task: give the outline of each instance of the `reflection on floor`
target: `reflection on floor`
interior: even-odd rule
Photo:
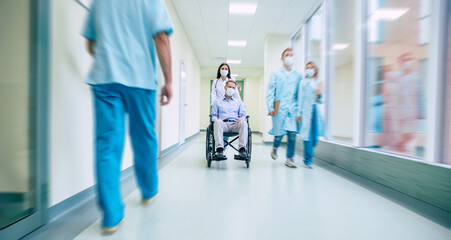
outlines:
[[[140,192],[135,191],[126,198],[126,217],[118,231],[108,239],[231,239],[235,240],[240,239],[358,239],[450,239],[451,231],[372,192],[356,184],[338,176],[320,167],[310,170],[303,168],[291,169],[284,166],[284,149],[280,149],[278,161],[272,160],[269,155],[272,146],[262,144],[258,135],[254,135],[253,158],[249,169],[245,169],[245,163],[233,160],[234,151],[227,149],[229,160],[221,162],[213,162],[211,169],[206,168],[205,153],[205,132],[196,139],[194,143],[160,171],[160,191],[155,201],[150,206],[140,206]],[[104,239],[100,234],[100,220],[95,222],[75,239]],[[301,165],[300,157],[296,156],[295,162]]]

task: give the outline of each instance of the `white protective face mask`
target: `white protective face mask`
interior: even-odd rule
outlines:
[[[309,78],[313,76],[315,72],[316,71],[312,68],[309,68],[308,70],[307,68],[305,72],[307,77]]]
[[[285,66],[290,67],[291,67],[293,63],[293,59],[294,60],[292,56],[289,56],[285,57],[283,61]]]
[[[228,70],[220,70],[220,71],[221,76],[225,76],[224,77],[228,75]]]
[[[227,88],[226,93],[227,95],[231,97],[232,96],[235,94],[235,89],[231,88]]]

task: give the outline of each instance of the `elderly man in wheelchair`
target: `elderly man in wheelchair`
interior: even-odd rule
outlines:
[[[246,115],[245,107],[242,101],[232,97],[236,90],[236,82],[232,81],[228,81],[225,87],[226,92],[224,97],[222,99],[218,99],[213,103],[211,115],[211,123],[207,131],[207,153],[208,167],[210,164],[211,160],[223,160],[227,159],[224,153],[224,144],[229,145],[240,153],[239,155],[235,155],[235,159],[245,160],[248,166],[250,159],[248,155],[250,152],[249,145],[250,135],[248,123],[248,118]],[[223,139],[224,135],[229,136],[233,136],[237,134],[240,136],[228,142]],[[239,137],[239,146],[237,150],[231,143],[237,139]]]

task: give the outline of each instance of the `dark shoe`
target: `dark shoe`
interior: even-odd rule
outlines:
[[[216,157],[219,158],[224,158],[223,149],[224,148],[218,148],[216,153]]]
[[[239,154],[240,158],[247,159],[247,154],[245,148],[244,147],[239,150]]]

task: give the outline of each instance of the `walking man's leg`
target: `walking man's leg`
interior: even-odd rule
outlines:
[[[142,193],[143,204],[147,200],[152,199],[158,192],[158,170],[157,166],[158,146],[157,137],[155,132],[156,104],[156,91],[154,90],[124,87],[126,88],[126,104],[129,115],[130,134],[134,157],[134,167],[138,185]]]
[[[120,223],[124,216],[124,206],[121,197],[119,181],[121,161],[122,157],[124,141],[124,120],[125,113],[123,104],[123,100],[120,93],[118,92],[117,85],[109,84],[93,86],[95,118],[95,160],[98,196],[98,202],[103,213],[102,224],[103,228],[113,227]]]

